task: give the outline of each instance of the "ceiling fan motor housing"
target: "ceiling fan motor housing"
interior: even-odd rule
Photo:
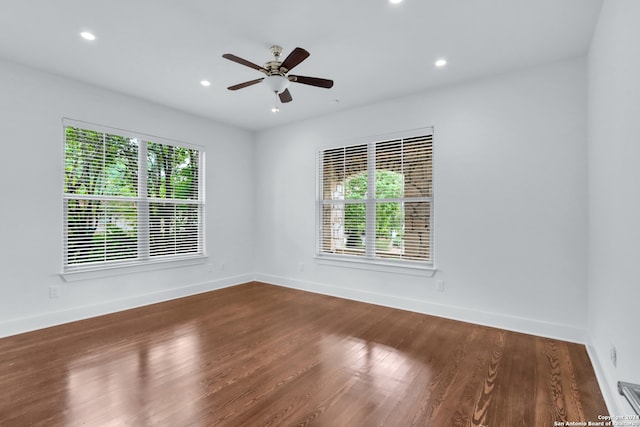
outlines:
[[[265,78],[264,82],[271,91],[277,94],[280,94],[286,90],[289,85],[289,81],[285,76],[287,70],[281,69],[282,62],[279,60],[282,53],[282,47],[276,45],[270,46],[270,51],[274,57],[274,60],[265,63],[264,68],[267,72],[267,78]]]

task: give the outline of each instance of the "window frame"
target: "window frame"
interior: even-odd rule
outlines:
[[[62,220],[62,262],[61,277],[68,281],[105,276],[130,272],[147,271],[203,263],[207,260],[206,242],[205,163],[205,151],[203,146],[118,128],[67,118],[62,118],[62,153],[63,175],[61,192],[63,205]],[[66,131],[69,127],[138,140],[137,167],[137,193],[136,197],[99,195],[82,195],[82,197],[65,192],[65,167],[67,157],[66,146],[67,140]],[[136,238],[137,246],[136,257],[122,260],[112,260],[72,264],[68,263],[69,236],[68,231],[68,201],[79,198],[98,200],[108,202],[130,202],[136,204]],[[156,198],[147,195],[147,159],[149,142],[174,147],[198,151],[197,184],[197,199]],[[165,255],[151,255],[151,241],[152,225],[150,207],[154,203],[160,203],[193,205],[197,207],[197,231],[195,237],[197,248],[196,252]]]
[[[396,133],[362,138],[338,145],[323,147],[316,151],[316,249],[315,258],[319,263],[341,267],[410,274],[425,275],[432,275],[436,272],[434,246],[434,179],[433,175],[434,139],[434,127],[428,127]],[[431,188],[431,195],[427,197],[416,198],[412,197],[404,197],[390,199],[376,198],[375,190],[376,156],[376,144],[396,141],[409,140],[422,137],[431,139],[431,174],[429,184]],[[375,215],[377,202],[417,202],[424,201],[429,202],[429,212],[428,216],[429,236],[428,248],[430,260],[412,260],[397,258],[388,258],[376,256],[376,222]],[[324,199],[323,154],[328,151],[338,149],[346,149],[361,145],[367,145],[367,164],[366,168],[368,187],[366,198],[362,199],[354,199],[350,201],[331,199]],[[337,204],[345,205],[349,203],[365,203],[366,209],[365,242],[364,255],[353,255],[342,253],[334,253],[323,251],[323,206]]]

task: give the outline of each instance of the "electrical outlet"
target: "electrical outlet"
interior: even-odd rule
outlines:
[[[60,286],[58,285],[52,285],[50,286],[49,287],[49,298],[59,298],[61,293]]]
[[[610,358],[612,363],[614,367],[617,367],[617,351],[615,346],[613,345],[611,345],[610,350]]]
[[[298,265],[299,270],[300,272],[304,272],[305,267],[304,263],[300,262]]]
[[[436,281],[436,290],[439,292],[444,292],[445,290],[444,280],[440,279]]]

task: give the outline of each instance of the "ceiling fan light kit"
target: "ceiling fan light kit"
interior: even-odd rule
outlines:
[[[330,89],[333,85],[333,81],[328,79],[312,77],[291,75],[287,74],[294,68],[310,56],[309,52],[297,46],[282,62],[280,59],[282,52],[282,47],[275,45],[270,47],[270,51],[274,58],[261,66],[231,54],[224,54],[223,58],[230,60],[261,72],[267,76],[261,78],[241,83],[228,87],[228,89],[233,91],[264,82],[271,92],[276,94],[282,103],[287,103],[292,101],[292,97],[288,89],[290,82],[325,88]]]
[[[288,87],[290,82],[286,77],[279,75],[273,75],[266,77],[264,81],[272,93],[274,92],[280,94],[285,91]]]

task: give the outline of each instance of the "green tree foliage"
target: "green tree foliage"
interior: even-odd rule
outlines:
[[[400,202],[381,202],[376,203],[376,239],[390,239],[394,231],[397,236],[402,232],[403,216],[403,210]],[[347,235],[347,246],[354,247],[362,247],[361,237],[364,233],[366,224],[366,205],[362,203],[346,203],[345,208],[345,231]],[[403,185],[403,176],[393,171],[385,170],[376,170],[375,188],[376,194],[376,199],[392,199],[402,197]],[[366,199],[368,188],[368,174],[364,172],[348,178],[345,187],[345,199],[350,200]]]
[[[96,196],[100,195],[136,197],[137,193],[138,171],[138,141],[115,135],[105,134],[90,130],[67,127],[65,143],[65,193],[69,194],[88,195]]]
[[[148,142],[147,161],[148,176],[147,195],[152,198],[197,199],[198,191],[198,154],[197,150]]]

